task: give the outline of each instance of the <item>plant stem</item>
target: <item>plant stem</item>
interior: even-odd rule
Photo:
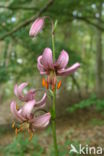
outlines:
[[[52,124],[53,135],[54,143],[55,155],[56,156],[58,156],[58,149],[57,145],[56,132],[56,124],[54,120],[53,119]]]
[[[52,45],[53,55],[53,59],[55,62],[55,41],[54,30],[54,26],[52,22]]]
[[[53,96],[53,100],[52,111],[51,116],[52,114],[52,128],[53,136],[54,146],[55,152],[55,156],[58,156],[58,147],[57,143],[56,130],[56,120],[55,122],[56,114],[56,87],[55,90],[52,92],[54,93]],[[55,44],[54,31],[54,26],[52,22],[52,43],[53,57],[54,62],[55,60]]]
[[[55,120],[56,116],[56,111],[55,107],[56,101],[56,89],[55,89],[53,98],[53,102],[52,113],[52,128],[53,136],[54,146],[55,152],[55,156],[58,156],[58,148],[57,143],[56,130],[56,124]]]

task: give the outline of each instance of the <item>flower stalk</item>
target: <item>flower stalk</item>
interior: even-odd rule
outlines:
[[[56,117],[56,108],[55,110],[56,104],[56,89],[54,90],[53,101],[52,112],[51,117],[52,115],[52,130],[53,136],[54,146],[55,152],[55,156],[58,156],[58,147],[57,143],[56,130],[56,119],[55,121]]]
[[[56,130],[56,119],[55,121],[56,117],[56,85],[55,88],[53,92],[53,97],[52,110],[51,117],[52,115],[52,127],[53,139],[55,152],[55,156],[58,156],[58,147],[57,143]],[[53,57],[54,62],[55,60],[55,37],[54,32],[55,34],[54,30],[54,26],[52,22],[52,43]]]
[[[55,38],[54,33],[54,29],[52,27],[52,43],[53,55],[53,59],[55,62],[55,40],[54,42]]]

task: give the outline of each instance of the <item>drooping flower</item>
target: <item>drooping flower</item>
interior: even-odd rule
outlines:
[[[57,81],[56,76],[67,76],[75,72],[80,66],[80,64],[78,63],[73,64],[71,67],[66,68],[67,65],[69,60],[69,56],[67,52],[64,50],[61,51],[61,53],[58,58],[57,61],[54,62],[53,59],[52,54],[52,50],[49,48],[45,48],[45,49],[42,55],[38,57],[37,61],[37,63],[38,61],[37,66],[39,70],[41,75],[48,75],[47,80],[46,82],[44,78],[43,81],[43,87],[44,85],[47,89],[49,86],[49,84],[51,84],[53,89],[54,89]],[[61,82],[59,82],[57,88],[60,88],[61,84]]]
[[[31,139],[33,135],[33,132],[37,129],[41,129],[46,127],[49,123],[51,116],[49,112],[44,114],[37,117],[33,114],[35,114],[34,110],[38,110],[44,107],[46,103],[46,92],[43,97],[40,101],[36,102],[37,101],[33,100],[27,102],[19,109],[17,109],[17,105],[15,101],[12,101],[10,105],[10,109],[15,119],[19,122],[20,122],[20,127],[15,129],[16,134],[21,131],[25,131],[27,130],[30,135],[30,138],[28,139]],[[12,127],[14,127],[14,123],[13,122]]]
[[[37,36],[38,33],[42,30],[44,25],[44,21],[45,17],[41,17],[40,19],[40,17],[36,19],[33,23],[30,29],[29,34],[32,38],[33,37]]]
[[[36,91],[35,89],[30,89],[24,96],[23,92],[24,88],[29,84],[27,82],[23,82],[25,83],[22,83],[18,86],[17,84],[15,85],[14,90],[15,95],[19,98],[19,100],[26,102],[27,102],[34,99]]]

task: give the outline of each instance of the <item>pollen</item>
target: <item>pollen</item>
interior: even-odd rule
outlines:
[[[62,81],[60,80],[57,85],[57,89],[59,89],[61,87]]]

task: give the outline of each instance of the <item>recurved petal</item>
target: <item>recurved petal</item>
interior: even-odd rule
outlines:
[[[22,92],[24,88],[29,84],[25,82],[19,85],[18,87],[17,83],[14,88],[14,92],[17,97],[19,98],[23,97],[23,93]]]
[[[47,73],[47,71],[45,71],[44,67],[41,62],[42,58],[42,55],[38,57],[37,62],[37,67],[40,72],[41,75],[46,75]]]
[[[39,129],[44,128],[48,125],[50,121],[51,115],[50,113],[46,113],[46,114],[40,116],[36,118],[34,118],[32,125],[34,129],[38,129],[39,127]]]
[[[18,88],[17,83],[14,87],[14,93],[17,97],[18,95]]]
[[[69,59],[69,57],[68,53],[64,50],[62,50],[60,55],[59,56],[58,60],[56,61],[55,66],[60,69],[62,69],[66,67],[68,63]]]
[[[21,122],[25,120],[25,117],[24,119],[20,113],[20,111],[17,111],[16,106],[16,102],[14,101],[12,101],[10,105],[10,109],[12,113],[15,118],[16,119]]]
[[[52,51],[50,48],[45,48],[43,53],[42,58],[41,60],[42,64],[43,65],[45,70],[52,69],[54,68],[53,62]]]
[[[29,118],[30,117],[35,104],[35,100],[31,100],[33,101],[30,101],[24,104],[24,106],[22,108],[22,112],[23,116]]]
[[[37,18],[33,23],[30,29],[29,34],[30,36],[34,36],[35,37],[42,29],[44,25],[44,17],[42,18]]]
[[[42,108],[44,107],[46,103],[47,95],[45,92],[41,100],[36,102],[35,103],[35,107]]]
[[[44,67],[41,62],[42,58],[42,55],[38,57],[37,62],[37,66],[40,72],[42,71],[43,72],[44,71]]]
[[[32,90],[29,90],[27,94],[24,96],[24,101],[28,102],[29,101],[34,100],[36,91],[35,89],[30,89]]]
[[[60,70],[57,71],[57,75],[62,76],[66,76],[71,74],[75,72],[80,66],[80,64],[78,63],[76,63],[70,67],[66,69]]]

